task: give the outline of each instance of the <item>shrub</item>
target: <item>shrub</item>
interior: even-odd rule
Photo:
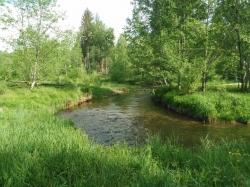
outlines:
[[[199,71],[200,73],[200,69],[196,63],[194,64],[196,65],[192,65],[189,63],[188,62],[185,66],[183,75],[181,83],[181,92],[186,94],[188,93],[192,93],[198,89],[200,83],[201,77]]]
[[[83,84],[89,85],[93,84],[97,85],[101,85],[101,77],[99,73],[98,75],[98,73],[94,71],[95,72],[93,72],[90,74],[84,74],[83,80]]]
[[[112,63],[112,65],[110,69],[110,72],[109,73],[112,81],[121,82],[119,83],[125,82],[127,78],[127,74],[125,65],[123,63],[115,62],[117,63]]]

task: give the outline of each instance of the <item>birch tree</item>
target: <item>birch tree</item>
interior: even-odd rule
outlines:
[[[12,0],[6,2],[3,7],[4,13],[1,17],[1,24],[4,25],[5,29],[7,28],[9,32],[13,32],[18,37],[10,42],[15,50],[21,51],[20,54],[24,56],[29,62],[19,62],[24,63],[30,75],[26,78],[30,84],[30,88],[33,89],[39,80],[39,76],[42,65],[45,61],[46,55],[43,51],[42,47],[48,38],[55,33],[56,24],[60,17],[56,10],[56,0]]]

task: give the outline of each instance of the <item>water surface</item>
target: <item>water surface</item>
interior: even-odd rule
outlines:
[[[198,144],[201,138],[208,136],[211,139],[217,140],[221,138],[225,138],[234,139],[243,138],[250,142],[250,126],[239,124],[226,124],[222,122],[218,124],[208,125],[202,123],[173,113],[153,104],[148,93],[142,90],[125,96],[119,96],[97,100],[87,103],[72,111],[67,111],[62,113],[62,116],[73,121],[77,128],[81,129],[86,132],[90,139],[98,143],[106,145],[110,145],[121,142],[125,142],[131,145],[141,144],[141,143],[145,142],[149,134],[158,134],[163,140],[173,136],[178,137],[179,139],[184,145],[191,146]]]

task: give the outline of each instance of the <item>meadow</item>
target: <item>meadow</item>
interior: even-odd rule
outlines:
[[[246,186],[250,185],[250,145],[241,140],[233,141],[222,140],[216,144],[208,139],[203,139],[200,146],[193,148],[186,148],[180,144],[176,138],[171,138],[166,142],[163,143],[158,137],[151,137],[145,145],[138,147],[132,147],[122,144],[111,146],[104,146],[95,144],[89,140],[86,134],[74,128],[73,123],[62,119],[55,115],[59,110],[63,108],[68,100],[76,101],[80,97],[86,94],[85,90],[90,91],[91,88],[85,89],[78,87],[67,88],[63,87],[40,87],[31,91],[25,88],[14,87],[10,88],[6,86],[5,90],[0,96],[0,105],[1,109],[0,116],[0,186],[12,186],[16,187],[29,186]],[[96,91],[91,90],[93,95],[104,96],[111,93],[118,88],[122,89],[122,85],[110,85],[106,86],[94,87]]]

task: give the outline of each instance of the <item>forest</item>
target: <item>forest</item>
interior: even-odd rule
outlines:
[[[0,0],[0,186],[109,186],[250,186],[250,23],[250,0],[132,0],[132,16],[128,18],[122,34],[117,38],[113,28],[107,26],[100,16],[87,9],[82,14],[79,30],[63,29],[59,25],[65,18],[63,11],[58,7],[57,0]],[[138,140],[143,136],[143,144]]]

